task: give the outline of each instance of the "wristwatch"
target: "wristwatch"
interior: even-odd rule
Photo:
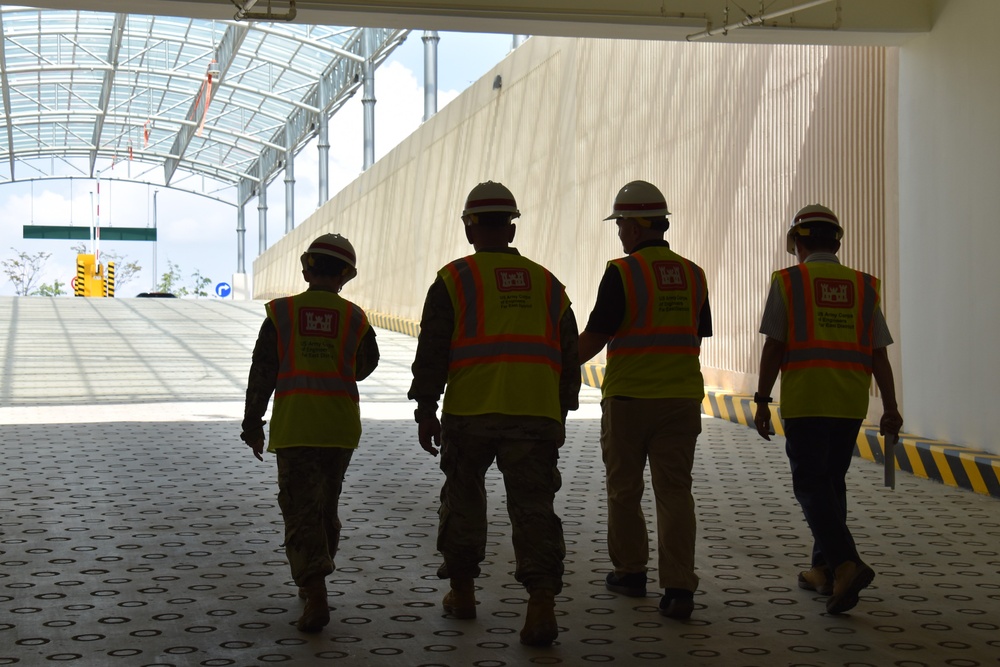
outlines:
[[[753,402],[757,404],[768,404],[773,402],[773,398],[769,396],[761,396],[759,393],[755,392],[753,398]]]
[[[436,417],[436,413],[423,410],[418,408],[414,410],[414,419],[417,424],[420,424],[424,418],[431,417]]]

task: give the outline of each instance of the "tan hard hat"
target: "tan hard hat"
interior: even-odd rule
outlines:
[[[347,238],[335,233],[329,233],[322,235],[315,239],[305,251],[305,255],[313,254],[330,256],[342,260],[351,268],[346,275],[344,283],[357,276],[356,262],[356,254],[354,248]]]
[[[831,209],[819,204],[812,204],[804,207],[797,212],[791,222],[786,237],[786,249],[791,254],[795,255],[795,236],[809,236],[810,230],[800,228],[806,223],[821,223],[835,228],[835,238],[839,241],[843,236],[843,229],[836,215]]]
[[[521,217],[513,194],[503,184],[491,181],[487,181],[476,185],[468,194],[462,216],[463,221],[467,221],[468,217],[488,212],[500,212],[509,213],[512,219]]]
[[[627,218],[640,218],[666,216],[671,215],[664,196],[657,187],[643,180],[636,180],[628,183],[620,189],[614,200],[612,213],[603,220]]]

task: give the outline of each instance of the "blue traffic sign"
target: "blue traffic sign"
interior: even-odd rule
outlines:
[[[232,291],[232,287],[229,283],[222,282],[215,285],[215,294],[219,297],[224,298],[229,297]]]

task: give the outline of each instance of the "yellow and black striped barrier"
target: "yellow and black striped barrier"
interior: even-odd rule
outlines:
[[[897,469],[910,473],[919,478],[934,480],[949,486],[965,489],[1000,499],[1000,455],[904,433],[896,446]],[[751,396],[734,394],[718,390],[706,389],[706,396],[703,402],[703,411],[710,415],[754,428],[753,417],[756,409]],[[855,455],[883,465],[885,458],[883,440],[879,435],[877,425],[865,423],[857,439]],[[773,424],[778,435],[784,435],[781,419],[774,419]],[[772,414],[779,414],[778,404],[771,404]]]
[[[76,278],[74,282],[74,296],[79,297],[83,297],[85,293],[87,266],[78,256]]]
[[[108,262],[105,273],[104,286],[104,297],[114,297],[115,293],[115,262]]]

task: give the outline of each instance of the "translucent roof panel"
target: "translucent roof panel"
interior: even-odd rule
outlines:
[[[8,6],[0,8],[3,36],[0,60],[4,97],[0,150],[10,164],[0,167],[0,179],[22,180],[38,176],[38,166],[19,170],[17,164],[48,157],[87,158],[91,178],[105,161],[132,160],[163,167],[159,183],[175,186],[188,175],[206,176],[224,184],[240,185],[245,192],[274,175],[287,148],[295,152],[315,135],[319,114],[332,114],[361,86],[364,57],[362,28],[205,20],[169,17],[37,9]],[[377,67],[407,36],[406,30],[369,29],[374,46],[369,59]]]

